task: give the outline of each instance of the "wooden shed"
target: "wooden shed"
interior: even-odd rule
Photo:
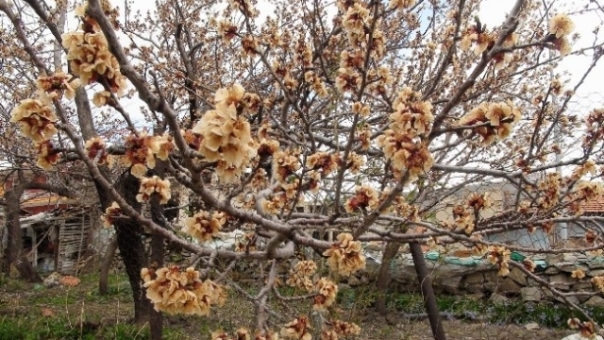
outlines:
[[[21,218],[21,227],[24,231],[23,247],[34,268],[41,272],[56,271],[65,274],[76,275],[80,267],[87,258],[94,228],[94,224],[97,223],[96,209],[89,207],[72,207],[65,209],[57,209],[28,216]]]

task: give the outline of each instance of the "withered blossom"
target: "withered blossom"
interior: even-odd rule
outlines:
[[[331,270],[334,271],[343,276],[348,276],[360,270],[365,268],[365,257],[361,252],[361,243],[358,241],[353,241],[352,235],[348,233],[343,233],[338,235],[337,239],[338,241],[333,244],[330,249],[326,250],[323,255],[328,257],[327,263]]]

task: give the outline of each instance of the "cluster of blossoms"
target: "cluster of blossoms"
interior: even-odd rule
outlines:
[[[574,29],[574,24],[567,15],[563,14],[557,14],[556,16],[552,17],[549,23],[549,29],[550,37],[555,49],[559,51],[562,56],[569,55],[571,48],[567,38]]]
[[[280,334],[284,339],[291,340],[311,340],[312,336],[310,332],[310,327],[308,318],[305,316],[300,316],[295,319],[280,329]]]
[[[185,219],[185,225],[182,230],[185,233],[202,242],[211,240],[224,227],[227,222],[227,215],[223,212],[217,212],[199,211],[193,216]]]
[[[463,51],[467,51],[474,43],[474,54],[479,55],[486,51],[494,45],[495,41],[493,35],[485,30],[484,28],[477,23],[466,29],[462,34],[462,38],[460,42],[460,47]]]
[[[597,170],[596,168],[596,164],[592,159],[588,160],[584,163],[576,167],[573,171],[570,178],[573,181],[577,181],[579,180],[584,176],[589,173],[593,175],[595,174]]]
[[[416,4],[416,0],[390,0],[389,4],[389,8],[391,9],[395,9],[401,10],[409,8],[415,5]]]
[[[394,200],[389,209],[395,212],[397,216],[398,216],[410,222],[418,222],[422,220],[419,214],[419,210],[417,206],[408,204],[405,198],[399,195]],[[384,192],[383,197],[385,198],[388,192]]]
[[[571,277],[575,279],[580,280],[586,277],[586,273],[583,268],[579,268],[577,269],[572,271],[571,276]]]
[[[355,195],[345,202],[344,209],[349,213],[355,212],[359,209],[367,210],[371,211],[376,209],[380,203],[378,193],[374,189],[367,185],[356,186]]]
[[[107,227],[108,228],[112,226],[116,219],[120,217],[122,214],[122,210],[118,203],[116,202],[112,202],[110,206],[106,208],[105,212],[101,217],[102,223],[103,221],[103,226]]]
[[[21,132],[27,137],[31,139],[35,142],[38,153],[37,165],[45,169],[49,169],[60,160],[58,153],[54,152],[52,144],[49,140],[58,132],[55,126],[57,118],[50,104],[41,99],[25,99],[16,106],[12,113],[10,122],[19,123]]]
[[[326,250],[323,255],[328,257],[327,262],[331,270],[343,276],[348,276],[359,270],[364,269],[366,264],[364,255],[362,255],[361,248],[361,241],[353,241],[353,236],[348,233],[343,233],[338,235],[337,239],[338,241],[333,244],[330,249]]]
[[[604,276],[600,275],[601,276],[594,276],[591,280],[592,284],[593,284],[601,291],[599,292],[604,292]]]
[[[165,312],[169,314],[202,315],[209,315],[211,305],[217,305],[222,306],[226,298],[224,288],[209,279],[204,281],[200,280],[200,273],[192,267],[188,268],[184,271],[175,266],[167,268],[161,268],[157,270],[145,268],[141,269],[141,276],[144,282],[144,287],[146,287],[146,296],[154,305],[155,310]]]
[[[271,214],[278,214],[286,205],[288,201],[295,198],[300,187],[300,178],[295,174],[301,167],[298,150],[286,149],[288,150],[278,150],[273,153],[272,158],[272,178],[276,181],[277,185],[273,192],[262,200],[261,205],[265,212]],[[317,172],[314,172],[315,176],[310,178],[309,188],[317,187],[319,178]],[[303,201],[303,195],[299,195],[298,199]],[[312,177],[313,174],[309,172]]]
[[[370,13],[370,9],[366,7],[367,5],[361,2],[354,2],[350,1],[348,6],[345,5],[341,7],[347,7],[342,19],[342,25],[347,35],[347,39],[351,47],[355,50],[363,54],[368,52],[373,60],[379,60],[384,56],[385,52],[386,38],[384,34],[378,27],[381,26],[379,21]]]
[[[328,307],[329,307],[335,302],[338,290],[338,286],[332,281],[326,278],[322,278],[318,280],[315,286],[316,293],[314,300],[313,308],[319,310],[323,310]]]
[[[568,326],[572,329],[576,329],[579,330],[581,337],[585,339],[594,339],[596,338],[595,327],[593,323],[589,321],[582,322],[577,318],[570,318],[567,322]]]
[[[216,173],[224,183],[230,183],[238,179],[244,169],[257,154],[258,145],[254,142],[251,136],[250,124],[245,117],[239,114],[246,106],[246,98],[257,95],[246,93],[240,85],[236,84],[231,87],[218,90],[215,95],[215,109],[206,112],[193,128],[192,132],[201,136],[198,151],[208,162],[217,162]]]
[[[335,301],[338,290],[337,285],[332,281],[326,278],[320,278],[313,283],[313,276],[317,270],[317,266],[315,262],[310,260],[306,260],[300,261],[289,271],[289,276],[286,282],[288,286],[299,288],[307,291],[316,293],[314,296],[314,302],[313,309],[322,310],[332,305]]]
[[[549,209],[558,203],[559,199],[560,191],[560,175],[557,173],[549,173],[543,180],[538,183],[538,187],[540,191],[540,195],[537,199],[537,203],[540,209]]]
[[[43,169],[48,170],[52,169],[52,166],[58,163],[60,159],[60,152],[54,148],[52,141],[48,140],[36,144],[36,147],[38,156],[36,164],[39,167]]]
[[[125,166],[131,166],[131,172],[135,177],[140,178],[144,177],[148,168],[153,169],[156,165],[156,157],[161,160],[167,160],[170,152],[175,148],[171,136],[167,135],[159,136],[149,136],[144,132],[139,135],[131,135],[127,137],[125,142],[126,152],[121,158],[122,162]]]
[[[95,94],[93,102],[97,105],[111,104],[110,96],[112,92],[119,96],[123,95],[127,85],[126,78],[121,74],[119,64],[116,59],[109,50],[108,42],[95,20],[86,14],[87,5],[82,5],[76,9],[75,13],[82,21],[81,30],[63,34],[62,39],[63,47],[68,50],[67,60],[69,61],[71,70],[79,77],[82,84],[86,85],[98,82],[106,86],[105,91]],[[117,16],[117,11],[111,7],[108,1],[102,1],[101,4],[103,10],[110,18],[114,18],[114,27],[118,27],[115,17]]]
[[[488,145],[494,142],[498,139],[503,139],[510,135],[513,125],[520,120],[521,116],[520,111],[510,102],[498,102],[496,103],[483,103],[471,110],[470,112],[459,119],[458,126],[464,126],[471,127],[473,132],[481,136],[483,145]]]
[[[509,268],[510,252],[509,250],[503,247],[497,246],[493,246],[488,249],[488,259],[492,264],[497,265],[499,269],[498,274],[501,276],[507,276],[510,272]]]
[[[474,222],[475,216],[468,210],[466,206],[462,205],[456,205],[452,210],[455,226],[457,231],[462,231],[469,235],[473,232],[475,226]]]
[[[242,237],[244,238],[237,238],[235,245],[235,251],[240,252],[246,252],[253,251],[257,250],[257,241],[258,239],[256,234],[254,233],[247,233]]]
[[[321,78],[316,72],[312,71],[307,71],[304,75],[304,79],[308,84],[309,82],[310,86],[314,92],[316,92],[319,97],[324,98],[328,96],[328,93],[327,88],[325,84]]]
[[[405,88],[399,94],[393,104],[394,111],[390,116],[390,120],[389,128],[375,140],[382,149],[387,159],[391,161],[392,168],[399,177],[402,173],[403,169],[407,169],[408,175],[410,180],[414,180],[420,175],[428,171],[432,167],[434,160],[425,143],[422,139],[430,130],[434,118],[432,114],[432,104],[420,100],[421,94],[409,88]]]
[[[586,118],[585,123],[587,131],[583,140],[582,144],[584,148],[588,148],[592,143],[595,143],[600,140],[604,137],[604,109],[594,109]]]
[[[141,182],[138,195],[136,197],[137,201],[142,202],[148,202],[151,198],[154,193],[159,195],[160,200],[159,204],[165,204],[169,201],[171,197],[170,186],[170,181],[166,179],[163,180],[157,176],[154,176],[150,178],[143,178]]]
[[[309,330],[310,330],[309,322],[308,318],[304,316],[300,316],[291,322],[287,324],[282,328],[280,333],[283,338],[289,340],[311,340],[312,336]],[[358,336],[360,333],[360,327],[353,323],[344,322],[339,320],[332,320],[331,323],[332,324],[331,329],[323,329],[321,333],[321,340],[338,340],[340,335],[341,336],[346,338],[354,336]]]
[[[287,285],[309,291],[313,289],[313,283],[311,278],[315,273],[317,269],[317,266],[315,262],[311,260],[306,260],[304,261],[299,261],[289,273],[289,276],[286,282]]]
[[[75,91],[81,84],[79,79],[75,79],[72,75],[59,71],[49,76],[39,76],[36,83],[38,89],[37,94],[39,99],[46,104],[50,104],[53,100],[62,98],[63,96],[67,99],[73,99],[75,96]]]
[[[240,328],[235,332],[233,336],[232,336],[225,332],[221,330],[216,331],[211,333],[211,340],[271,340],[279,340],[279,334],[274,332],[265,332],[264,334],[258,333],[253,339],[250,333],[246,328]]]
[[[87,155],[87,157],[91,159],[96,160],[98,164],[103,165],[112,166],[114,161],[113,157],[106,151],[106,146],[105,141],[101,138],[97,137],[93,137],[85,143],[85,148]]]

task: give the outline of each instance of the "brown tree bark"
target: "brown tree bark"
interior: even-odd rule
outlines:
[[[435,340],[446,340],[446,335],[443,326],[435,296],[428,270],[424,257],[424,256],[421,246],[418,242],[412,242],[409,244],[417,276],[420,284],[426,310],[429,320],[433,336]]]
[[[387,289],[390,282],[390,269],[391,263],[393,259],[397,254],[401,244],[397,242],[387,242],[383,255],[382,260],[376,282],[376,289],[378,293],[375,306],[376,311],[382,315],[386,315],[387,311],[386,298]]]
[[[114,236],[109,243],[101,265],[100,275],[99,282],[99,294],[103,295],[108,293],[108,280],[109,272],[115,256],[116,251],[118,247],[117,242],[117,238]]]
[[[151,237],[151,252],[150,261],[153,266],[163,267],[164,263],[165,241],[163,237],[157,233],[153,233]],[[161,312],[154,309],[149,309],[150,335],[152,340],[161,340],[163,335],[163,316]],[[160,197],[156,194],[154,194],[151,199],[151,217],[153,221],[160,225],[165,227],[164,218],[165,218],[163,206],[160,203]],[[165,174],[165,165],[162,161],[158,161],[154,170],[155,174],[164,180]]]
[[[25,189],[25,184],[21,183],[17,183],[5,192],[6,206],[6,215],[7,241],[2,268],[4,273],[9,274],[13,266],[18,270],[20,277],[30,282],[42,282],[41,278],[23,252],[23,234],[20,222],[21,214],[20,199]]]
[[[133,293],[134,307],[135,313],[134,322],[138,324],[144,323],[148,321],[149,312],[151,308],[148,299],[146,299],[140,275],[141,269],[146,265],[145,250],[142,238],[143,234],[143,229],[141,225],[132,219],[126,218],[115,220],[114,225],[116,232],[117,243]],[[139,180],[135,177],[127,170],[120,178],[117,184],[118,191],[122,194],[125,200],[134,208],[140,211],[142,205],[135,199],[139,189]]]
[[[21,214],[21,209],[20,200],[26,189],[40,189],[57,193],[63,196],[71,196],[69,191],[65,188],[57,187],[47,184],[33,182],[26,179],[20,170],[18,173],[11,186],[5,193],[6,209],[7,246],[4,252],[4,260],[2,264],[2,271],[8,274],[13,266],[18,270],[20,277],[30,282],[42,282],[41,278],[34,267],[28,260],[23,251],[23,233],[20,222]]]

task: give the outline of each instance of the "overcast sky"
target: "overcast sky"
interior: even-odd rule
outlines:
[[[604,104],[604,93],[601,89],[600,80],[604,75],[604,66],[601,62],[587,79],[582,87],[578,91],[574,100],[581,102],[573,104],[572,110],[588,111],[593,108]],[[505,19],[506,14],[510,11],[515,2],[510,0],[483,0],[478,14],[482,22],[487,24],[491,28],[499,26]],[[577,48],[588,47],[593,41],[593,29],[602,23],[603,14],[590,13],[581,15],[570,15],[575,25],[575,32],[581,33],[581,39],[573,46],[573,50]],[[590,63],[591,57],[569,55],[563,59],[558,68],[559,72],[568,71],[572,74],[571,83],[573,86],[584,73]],[[553,11],[554,15],[558,11],[568,13],[579,6],[574,3],[585,3],[584,1],[558,0],[557,9]],[[262,22],[267,15],[272,15],[274,11],[274,6],[263,0],[259,0],[257,8],[260,12],[260,18]],[[139,10],[144,11],[149,10],[148,1],[133,0],[131,6],[131,12]],[[136,112],[141,104],[138,100],[129,100],[122,104],[130,110]],[[113,4],[119,6],[120,10],[124,11],[124,1],[112,0]],[[68,17],[70,27],[76,24],[71,13]],[[133,113],[133,120],[138,121],[143,120],[141,115]],[[216,8],[222,8],[227,0],[223,0]],[[601,39],[604,32],[600,32]],[[585,114],[588,112],[576,112]]]

